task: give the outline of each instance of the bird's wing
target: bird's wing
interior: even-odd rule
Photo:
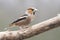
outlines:
[[[18,19],[17,20],[12,22],[10,25],[11,26],[16,23],[20,21],[24,20],[29,16],[25,14],[23,15]]]
[[[19,18],[19,19],[15,20],[17,21],[15,21],[11,23],[15,23],[26,19],[28,16],[29,15],[25,14],[23,15],[20,17]]]
[[[22,18],[15,20],[17,21],[12,22],[13,25],[15,23],[26,19],[26,17],[22,17]]]

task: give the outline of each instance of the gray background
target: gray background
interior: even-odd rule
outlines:
[[[30,24],[32,25],[43,21],[51,18],[54,17],[59,13],[60,13],[60,0],[0,0],[0,31],[5,31],[4,28],[8,27],[8,23],[9,24],[13,21],[17,19],[21,14],[24,14],[25,10],[29,7],[36,7],[38,10],[37,14],[36,12],[36,16],[35,20]],[[44,33],[41,34],[28,39],[26,40],[60,40],[60,28],[57,28],[53,29]],[[17,30],[17,28],[13,28],[13,30]]]

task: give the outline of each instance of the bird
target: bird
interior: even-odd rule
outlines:
[[[22,15],[16,20],[9,24],[9,27],[18,26],[19,26],[19,27],[21,30],[27,28],[28,28],[28,26],[33,20],[35,16],[35,14],[37,10],[35,7],[31,7],[27,8],[27,9],[23,15]]]

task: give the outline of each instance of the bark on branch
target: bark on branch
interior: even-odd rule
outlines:
[[[60,26],[60,16],[56,16],[56,17],[50,19],[42,22],[34,25],[28,28],[24,31],[10,31],[0,32],[0,40],[22,40],[36,35],[44,32],[49,30]]]

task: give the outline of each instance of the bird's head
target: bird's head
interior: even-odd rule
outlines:
[[[37,9],[33,7],[29,7],[27,10],[28,15],[29,14],[31,14],[35,15],[35,13],[37,10]]]

